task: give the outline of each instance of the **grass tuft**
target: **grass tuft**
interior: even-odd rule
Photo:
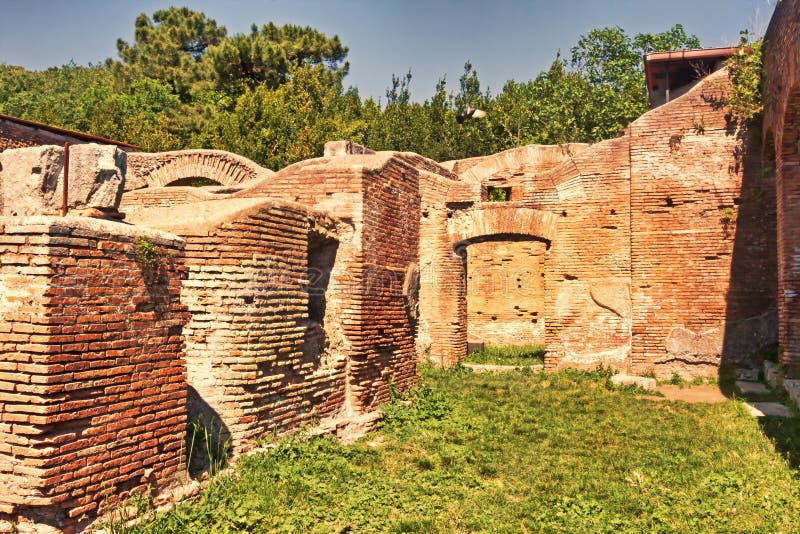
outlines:
[[[466,363],[493,365],[514,365],[521,366],[542,365],[544,362],[545,348],[538,345],[507,345],[499,346],[487,345],[483,350],[475,351],[469,354],[466,359]]]

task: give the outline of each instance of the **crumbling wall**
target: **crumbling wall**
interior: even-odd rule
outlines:
[[[332,221],[297,204],[259,199],[227,199],[202,202],[177,208],[138,210],[131,217],[138,224],[168,230],[186,239],[185,263],[188,274],[181,291],[181,300],[190,309],[191,317],[185,328],[188,383],[193,388],[189,406],[189,416],[215,428],[222,424],[223,434],[230,437],[236,452],[250,445],[253,439],[273,433],[281,434],[320,419],[334,416],[343,406],[345,391],[345,361],[337,352],[335,339],[313,337],[320,324],[310,324],[310,292],[322,289],[321,285],[311,288],[317,274],[331,275],[314,269],[314,251],[309,246],[309,233],[338,244]],[[328,323],[336,323],[335,297],[327,312]],[[326,289],[346,293],[350,288],[334,284]]]
[[[774,185],[753,162],[745,131],[734,122],[724,106],[725,92],[730,88],[727,70],[718,71],[680,98],[643,116],[630,126],[631,150],[631,232],[633,315],[632,369],[639,374],[651,371],[662,377],[676,372],[688,376],[715,375],[722,361],[741,366],[751,365],[758,349],[775,341],[774,242],[772,238]]]
[[[20,521],[20,532],[33,528],[31,522],[71,530],[104,506],[134,492],[157,492],[175,483],[185,466],[184,444],[186,384],[182,331],[186,308],[179,303],[182,241],[175,236],[104,221],[81,218],[28,217],[0,219],[0,245],[3,254],[0,269],[0,461],[0,518]],[[152,263],[151,276],[144,276],[135,239],[144,238],[161,255],[157,263]]]
[[[290,166],[256,185],[233,196],[240,198],[265,197],[285,198],[331,214],[341,228],[339,234],[349,236],[340,240],[337,255],[339,270],[330,277],[349,291],[341,294],[337,322],[341,325],[342,341],[339,349],[347,361],[347,402],[342,411],[356,414],[368,412],[389,399],[390,383],[404,389],[416,383],[415,319],[409,308],[410,295],[404,295],[404,286],[418,264],[420,206],[419,171],[444,170],[420,156],[385,152],[372,155],[348,155],[314,159]]]
[[[800,3],[796,0],[778,2],[764,40],[763,97],[764,110],[763,129],[765,174],[776,178],[777,216],[777,240],[779,343],[783,350],[782,360],[787,378],[800,379],[800,253],[800,163],[800,45]]]
[[[447,223],[453,212],[447,205],[448,196],[459,183],[452,177],[421,170],[419,179],[421,210],[419,247],[419,296],[418,300],[419,316],[416,335],[418,357],[423,360],[428,360],[443,366],[453,365],[462,360],[467,350],[467,339],[465,325],[466,316],[464,271],[461,257],[456,254],[449,236]]]

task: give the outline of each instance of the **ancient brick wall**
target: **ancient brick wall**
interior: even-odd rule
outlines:
[[[797,252],[800,248],[800,149],[798,145],[800,138],[800,3],[796,0],[784,0],[778,3],[766,34],[764,45],[763,92],[764,114],[763,130],[764,138],[764,167],[770,175],[773,170],[776,178],[777,218],[779,342],[783,350],[782,362],[789,378],[800,378],[800,274],[800,257]]]
[[[629,284],[630,275],[628,138],[623,137],[591,146],[575,154],[566,162],[549,172],[527,179],[526,202],[553,214],[557,220],[557,229],[550,249],[545,280],[545,323],[548,354],[545,361],[548,368],[568,366],[593,367],[599,364],[624,369],[627,364],[630,339],[630,307]]]
[[[473,244],[467,247],[467,329],[468,343],[498,345],[544,345],[544,287],[546,243],[542,241],[487,241]]]
[[[189,415],[209,426],[224,425],[223,433],[230,436],[235,450],[240,450],[255,438],[273,433],[282,434],[318,419],[334,416],[342,407],[345,394],[345,363],[331,339],[308,339],[316,333],[309,321],[309,279],[318,274],[309,271],[310,262],[309,235],[311,231],[335,242],[331,221],[320,215],[311,216],[306,208],[292,203],[259,199],[226,199],[193,204],[178,208],[140,210],[133,217],[134,222],[174,232],[186,240],[185,262],[188,274],[181,291],[181,300],[190,309],[191,317],[185,328],[188,383],[194,390],[190,396]],[[358,289],[334,282],[328,290],[347,294]],[[329,313],[335,312],[335,298],[329,304]],[[328,316],[328,323],[337,318]]]
[[[724,358],[731,364],[749,365],[754,352],[774,339],[774,285],[775,259],[772,235],[774,186],[768,176],[764,178],[749,156],[752,150],[743,130],[739,131],[719,105],[729,84],[726,70],[715,73],[684,96],[641,117],[628,128],[631,139],[631,234],[633,310],[632,368],[640,373],[655,369],[656,374],[715,375]]]
[[[419,246],[419,317],[417,329],[417,351],[420,358],[445,366],[454,365],[466,355],[467,343],[465,324],[466,316],[464,271],[462,258],[455,253],[447,228],[448,219],[452,214],[447,205],[448,197],[459,182],[443,175],[420,171],[421,212]]]
[[[546,166],[536,150],[521,153],[509,163],[485,158],[462,167],[462,174],[486,184],[503,178],[523,185],[523,201],[506,203],[510,209],[527,208],[556,218],[544,257],[544,321],[548,369],[565,366],[593,367],[601,363],[627,372],[696,375],[714,374],[719,364],[754,365],[757,352],[775,338],[775,280],[774,207],[774,179],[760,169],[753,155],[759,152],[744,131],[729,122],[722,92],[729,82],[725,71],[715,74],[682,97],[640,118],[619,138],[562,152],[561,163]],[[499,232],[487,231],[494,224],[474,218],[478,190],[466,184],[450,187],[449,200],[462,202],[451,218],[473,229],[467,249],[468,255],[478,234],[496,233],[492,244],[494,259],[479,262],[476,248],[470,277],[503,262],[495,247],[507,246]],[[518,221],[503,230],[508,234],[531,235],[530,223]],[[476,304],[471,323],[481,322]],[[484,294],[484,308],[493,298]]]
[[[139,210],[157,207],[169,207],[201,202],[220,198],[220,195],[216,195],[210,191],[221,188],[211,186],[203,187],[181,186],[171,186],[169,187],[151,187],[125,192],[122,196],[119,210],[124,213],[132,213]]]
[[[417,356],[414,338],[416,326],[408,308],[409,301],[403,293],[403,288],[410,271],[418,267],[420,212],[419,171],[399,158],[393,158],[382,168],[366,170],[363,175],[364,194],[362,244],[362,263],[351,268],[362,269],[363,282],[358,306],[361,317],[359,330],[351,336],[353,348],[350,370],[352,377],[351,385],[357,408],[363,410],[373,409],[390,400],[390,384],[404,391],[417,383]]]
[[[34,521],[70,530],[101,507],[132,492],[157,491],[175,483],[185,464],[184,445],[186,384],[182,332],[186,308],[179,303],[182,241],[171,235],[103,221],[77,218],[29,217],[0,220],[2,256],[0,271],[0,452],[0,517],[21,521],[22,532]],[[146,284],[133,240],[146,236],[165,258]]]
[[[347,287],[360,288],[340,297],[338,321],[342,329],[341,349],[348,362],[348,387],[351,394],[344,409],[359,413],[367,411],[388,400],[390,383],[404,389],[416,382],[414,335],[415,321],[407,308],[403,288],[407,274],[418,262],[420,211],[419,172],[432,170],[449,174],[436,164],[416,155],[383,152],[375,155],[350,155],[315,159],[292,165],[254,186],[234,195],[239,198],[270,197],[292,200],[331,214],[341,227],[341,238],[336,258],[342,277],[348,277]]]
[[[73,132],[63,129],[5,116],[0,116],[0,152],[9,149],[48,145],[58,145],[63,146],[66,142],[75,144],[90,143],[116,144],[123,150],[133,150],[132,146],[77,132]]]

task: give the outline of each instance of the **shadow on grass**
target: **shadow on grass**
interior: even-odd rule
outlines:
[[[776,449],[788,462],[791,467],[796,470],[800,469],[800,419],[796,417],[786,418],[767,417],[760,419],[759,423],[765,435],[769,437]]]

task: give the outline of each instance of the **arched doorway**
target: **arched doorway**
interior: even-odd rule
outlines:
[[[548,313],[546,294],[549,248],[555,233],[557,217],[551,213],[529,208],[488,203],[454,213],[448,223],[448,230],[453,246],[453,252],[462,258],[463,299],[458,303],[460,328],[466,332],[465,356],[468,347],[519,345],[546,345],[545,328]]]

